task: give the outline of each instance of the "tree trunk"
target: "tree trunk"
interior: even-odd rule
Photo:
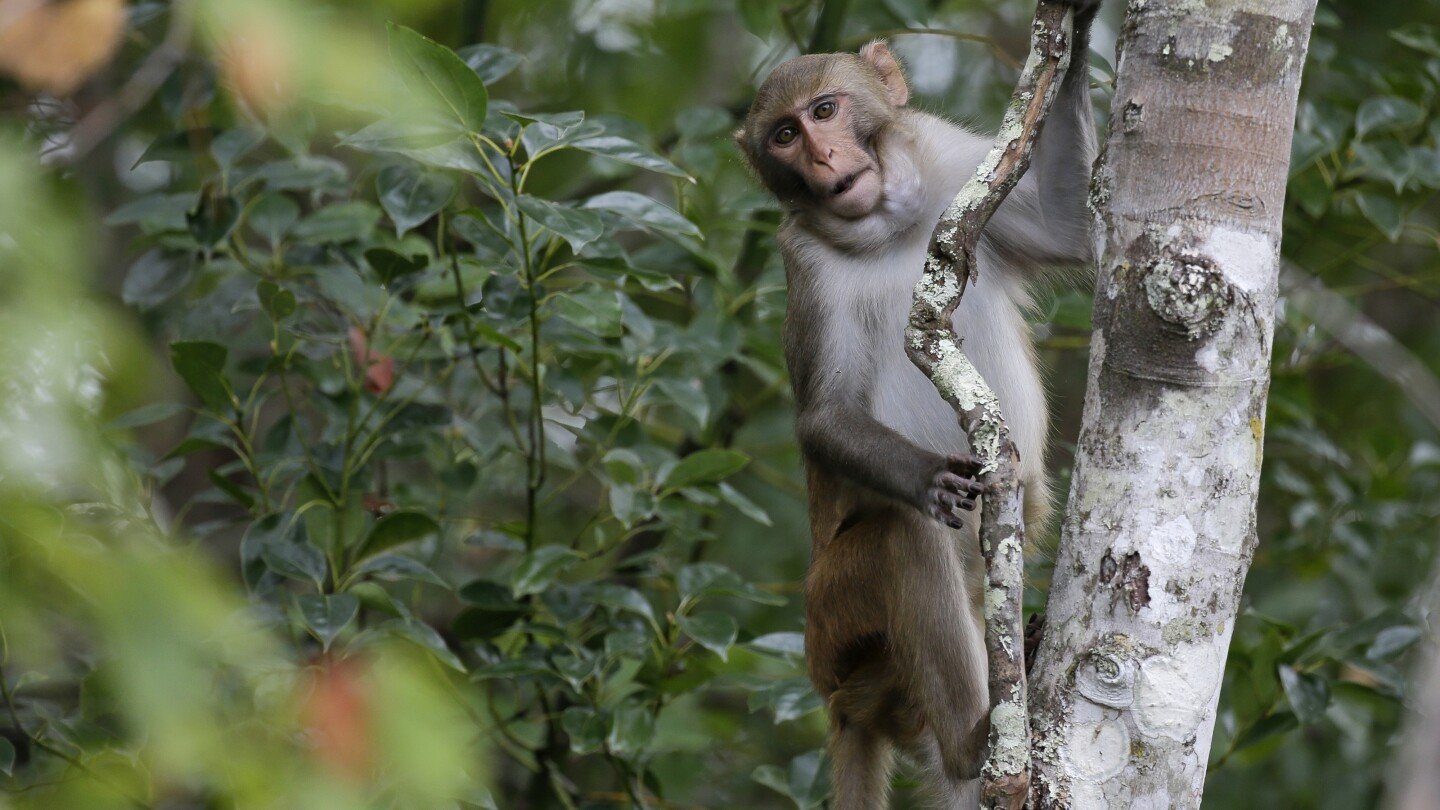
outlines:
[[[1035,807],[1197,807],[1200,803],[1224,662],[1245,575],[1255,547],[1255,505],[1259,483],[1284,197],[1295,108],[1316,0],[1131,0],[1117,48],[1118,75],[1108,139],[1091,194],[1097,217],[1098,278],[1084,420],[1047,613],[1047,628],[1030,678],[1035,764],[1032,798]]]

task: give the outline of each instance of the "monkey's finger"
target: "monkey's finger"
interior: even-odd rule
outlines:
[[[963,495],[968,491],[971,483],[969,479],[963,477],[952,472],[942,472],[939,477],[938,482],[939,486],[943,489],[953,493]]]
[[[986,490],[985,485],[977,481],[968,481],[968,486],[967,487],[970,494],[977,495],[982,495]]]
[[[968,453],[950,455],[947,459],[947,466],[951,471],[962,475],[968,478],[978,474],[982,466],[978,458]]]
[[[968,499],[960,501],[959,507],[967,511],[974,511],[976,504],[975,500]]]

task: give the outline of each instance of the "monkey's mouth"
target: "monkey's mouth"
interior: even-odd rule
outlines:
[[[850,174],[838,181],[831,189],[831,195],[837,197],[842,196],[853,188],[858,178],[870,169],[866,167]]]

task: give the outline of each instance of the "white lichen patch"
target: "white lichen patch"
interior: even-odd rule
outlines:
[[[1121,773],[1127,764],[1130,750],[1130,734],[1124,723],[1116,719],[1107,719],[1096,722],[1077,723],[1071,727],[1069,737],[1062,755],[1069,767],[1069,773],[1078,779],[1094,783],[1098,783]]]
[[[1216,226],[1210,230],[1201,246],[1201,250],[1232,285],[1248,294],[1254,294],[1273,287],[1277,264],[1276,248],[1265,234]]]
[[[986,769],[998,775],[1020,774],[1029,766],[1029,746],[1026,731],[1026,711],[1018,700],[1005,700],[992,707],[990,716],[992,736],[995,745],[986,764]]]
[[[1228,43],[1211,43],[1206,59],[1213,63],[1221,62],[1234,53],[1233,49]]]
[[[1180,514],[1156,526],[1150,534],[1150,538],[1147,544],[1150,559],[1174,566],[1182,566],[1188,562],[1193,554],[1196,546],[1197,534],[1193,525],[1186,515]]]
[[[1178,741],[1194,738],[1209,721],[1223,666],[1224,647],[1216,648],[1214,639],[1203,643],[1180,647],[1174,655],[1154,655],[1141,663],[1136,682],[1132,713],[1138,729],[1147,736],[1158,736]]]

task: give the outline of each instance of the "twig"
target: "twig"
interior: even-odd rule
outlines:
[[[154,95],[188,53],[194,27],[194,0],[175,0],[171,7],[169,27],[161,44],[149,55],[119,92],[98,104],[71,131],[69,148],[63,159],[69,165],[77,164],[110,135],[124,120],[144,106]]]
[[[993,148],[955,199],[936,228],[922,278],[917,284],[906,334],[906,353],[955,409],[974,453],[984,462],[979,481],[985,485],[979,538],[986,565],[985,621],[991,707],[988,758],[982,771],[984,807],[1023,808],[1029,789],[1030,745],[1021,613],[1023,590],[1023,488],[1018,477],[1019,459],[994,393],[961,350],[952,319],[968,281],[977,277],[976,249],[984,226],[1026,170],[1042,124],[1069,62],[1073,12],[1057,0],[1040,0],[1032,30],[1031,50]]]

